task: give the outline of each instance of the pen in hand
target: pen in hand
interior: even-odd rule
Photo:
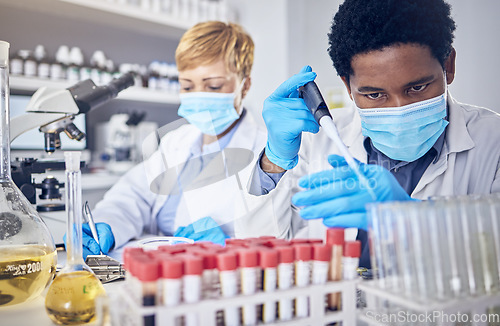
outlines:
[[[97,243],[99,246],[99,241],[97,232],[94,220],[89,206],[88,201],[86,201],[84,205],[84,212],[87,218],[92,235],[94,239]],[[100,251],[100,254],[102,254],[102,251]]]

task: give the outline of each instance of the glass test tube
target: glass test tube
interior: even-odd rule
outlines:
[[[482,267],[480,261],[480,255],[476,254],[480,251],[479,244],[477,225],[475,222],[475,210],[471,204],[471,196],[461,196],[456,198],[456,204],[460,210],[460,219],[464,244],[465,263],[468,273],[468,277],[469,293],[472,295],[479,295],[484,294],[484,283]]]
[[[477,223],[477,235],[480,249],[479,254],[483,273],[484,287],[485,293],[490,294],[495,293],[499,288],[498,278],[499,272],[496,260],[495,237],[491,216],[490,201],[487,199],[490,197],[485,195],[477,197],[475,201],[470,204],[473,205],[475,213],[475,220]]]
[[[498,285],[497,291],[500,291],[500,199],[500,195],[496,194],[498,195],[493,195],[488,198],[489,205],[490,211],[490,215],[494,242],[494,246],[496,255],[497,273],[498,277],[495,281]]]

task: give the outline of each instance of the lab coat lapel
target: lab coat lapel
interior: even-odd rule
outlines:
[[[424,191],[426,186],[446,171],[448,167],[450,159],[455,159],[456,153],[472,149],[475,145],[467,129],[467,122],[459,103],[448,93],[448,101],[449,123],[446,131],[445,140],[439,159],[435,164],[431,163],[424,173],[412,194],[412,197],[417,198],[425,199]]]

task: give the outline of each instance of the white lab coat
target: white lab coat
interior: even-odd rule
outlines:
[[[212,217],[228,235],[238,237],[248,221],[254,219],[247,216],[269,216],[265,221],[273,220],[272,197],[257,198],[247,194],[245,187],[260,152],[265,145],[267,137],[265,132],[257,126],[248,112],[247,112],[232,137],[225,150],[217,154],[183,193],[175,216],[175,228],[188,225],[198,219],[208,216]],[[115,246],[119,247],[131,239],[139,237],[144,233],[151,234],[159,234],[156,218],[169,195],[176,193],[178,173],[189,157],[192,146],[201,146],[201,132],[192,125],[184,125],[162,137],[159,148],[150,157],[127,172],[105,195],[102,201],[97,204],[93,212],[96,222],[104,222],[110,225],[115,238]],[[238,222],[245,216],[243,224]]]
[[[449,122],[442,151],[437,162],[429,165],[411,195],[413,199],[426,199],[432,196],[449,195],[479,194],[500,192],[500,115],[490,110],[457,102],[448,93],[448,104]],[[340,154],[333,142],[321,131],[316,135],[308,133],[304,134],[299,156],[299,163],[294,169],[287,171],[274,190],[270,194],[276,191],[274,198],[274,205],[281,208],[276,213],[278,232],[273,234],[271,230],[260,230],[265,233],[288,237],[301,237],[324,238],[326,231],[321,219],[308,221],[301,219],[298,213],[298,209],[291,204],[291,197],[300,190],[297,184],[298,179],[302,176],[330,168],[327,161],[328,154]],[[366,163],[367,155],[363,145],[364,136],[362,135],[360,117],[355,107],[350,107],[331,111],[341,137],[352,155],[360,161]]]

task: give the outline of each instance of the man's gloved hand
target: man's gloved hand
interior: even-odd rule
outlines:
[[[179,227],[174,234],[175,237],[183,237],[191,239],[195,241],[210,241],[214,243],[219,244],[223,246],[225,245],[225,239],[229,238],[215,221],[210,217],[204,217],[184,227]]]
[[[292,201],[294,205],[303,207],[300,212],[302,218],[309,219],[323,218],[323,223],[329,227],[353,227],[367,230],[367,222],[365,204],[372,202],[415,200],[409,196],[390,172],[386,169],[378,165],[360,164],[359,170],[368,180],[369,185],[376,196],[376,201],[372,198],[365,186],[361,184],[356,176],[343,157],[336,155],[329,155],[328,160],[333,169],[323,171],[302,177],[299,181],[299,186],[307,189],[294,195]]]
[[[92,235],[90,227],[87,223],[82,224],[82,229],[83,259],[85,260],[88,255],[99,255],[102,250],[102,254],[107,254],[114,245],[115,241],[111,228],[107,223],[96,223],[96,228],[99,240],[99,244],[95,241]],[[66,247],[66,233],[63,238]]]
[[[265,153],[268,159],[273,163],[286,170],[291,169],[297,165],[302,133],[304,131],[315,133],[319,132],[319,126],[305,104],[304,100],[298,96],[298,88],[315,79],[317,74],[312,71],[311,66],[305,66],[300,72],[287,80],[276,89],[264,102],[263,110],[262,114],[268,131],[268,138]]]

